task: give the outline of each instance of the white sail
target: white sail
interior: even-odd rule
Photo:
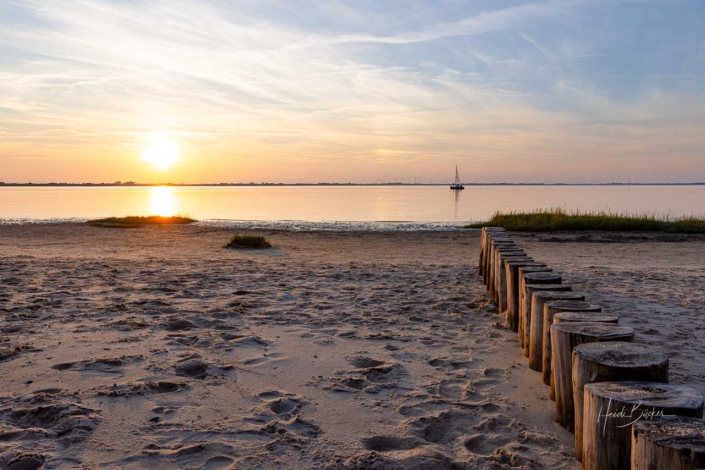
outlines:
[[[460,190],[464,189],[464,185],[462,183],[460,179],[458,169],[456,164],[455,182],[450,186],[451,189],[456,190]]]

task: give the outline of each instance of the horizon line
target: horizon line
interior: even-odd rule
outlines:
[[[264,182],[234,183],[230,182],[212,183],[139,183],[130,181],[126,182],[117,181],[112,183],[96,182],[80,183],[59,182],[39,183],[32,182],[16,183],[0,182],[0,186],[19,187],[33,186],[46,187],[54,187],[58,186],[67,187],[157,187],[161,186],[182,187],[240,186],[447,186],[453,183],[407,183],[401,182],[379,183],[344,183],[330,182],[308,183],[280,183]],[[588,183],[566,182],[521,182],[517,183],[503,182],[481,183],[462,183],[466,186],[688,186],[705,185],[705,181],[701,182],[679,182],[608,182]]]

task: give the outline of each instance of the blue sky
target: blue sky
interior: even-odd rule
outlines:
[[[0,14],[0,181],[110,181],[114,180],[214,182],[223,181],[372,181],[411,177],[433,182],[450,179],[457,162],[467,181],[496,182],[705,181],[705,2],[699,0],[587,1],[283,1],[194,1],[2,0]],[[176,164],[155,169],[140,158],[155,135],[180,148]]]

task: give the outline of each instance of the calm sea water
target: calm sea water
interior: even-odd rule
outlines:
[[[211,224],[248,225],[295,228],[312,226],[340,228],[362,225],[381,227],[413,227],[440,228],[487,219],[497,210],[532,210],[540,208],[563,207],[569,209],[592,210],[610,209],[616,211],[679,215],[705,214],[705,186],[469,186],[463,191],[450,191],[447,186],[395,186],[389,187],[367,186],[346,187],[294,186],[269,187],[8,187],[0,188],[0,220],[7,223],[85,219],[109,216],[183,214]]]

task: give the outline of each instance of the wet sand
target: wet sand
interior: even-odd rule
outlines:
[[[538,374],[529,370],[514,334],[504,328],[477,275],[478,231],[389,233],[268,232],[275,249],[263,251],[223,250],[232,230],[201,227],[159,227],[124,230],[65,224],[0,226],[0,440],[0,468],[19,462],[43,462],[46,468],[318,468],[323,469],[480,468],[580,468],[572,456],[572,435],[553,422],[553,405]],[[698,365],[705,361],[705,345],[698,331],[705,328],[705,243],[701,238],[668,239],[649,237],[606,241],[591,233],[584,238],[518,235],[517,240],[534,258],[548,263],[579,291],[622,317],[622,323],[637,328],[638,340],[658,344],[672,357],[671,380],[705,390],[705,381]]]

